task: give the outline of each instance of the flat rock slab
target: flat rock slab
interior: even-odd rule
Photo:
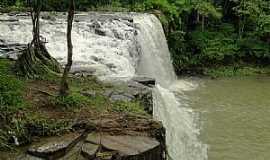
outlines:
[[[99,145],[90,143],[84,143],[81,149],[81,152],[84,157],[88,159],[93,159],[95,158],[99,148]]]
[[[63,156],[68,152],[70,148],[77,144],[77,143],[82,137],[82,135],[78,133],[72,133],[59,137],[54,137],[46,138],[48,139],[41,141],[43,142],[32,146],[28,149],[28,153],[34,156],[35,156],[48,159],[53,159],[58,158]]]
[[[87,142],[95,144],[99,144],[101,142],[102,147],[103,147],[107,150],[113,151],[117,151],[120,156],[120,158],[123,157],[147,157],[147,155],[156,155],[151,157],[156,157],[154,160],[159,160],[160,152],[160,143],[155,139],[149,137],[139,136],[116,136],[102,135],[100,141],[100,136],[97,134],[89,134],[87,138],[86,139]],[[152,160],[152,159],[151,158],[146,160]]]
[[[151,87],[151,86],[155,86],[156,82],[157,81],[153,78],[147,77],[140,76],[132,78],[132,80],[141,84]]]
[[[83,141],[81,141],[77,143],[65,156],[57,160],[86,160],[86,158],[84,158],[81,154],[81,149],[83,145]]]
[[[32,156],[28,154],[23,154],[25,155],[22,155],[16,158],[16,160],[44,160],[44,159],[33,156]]]

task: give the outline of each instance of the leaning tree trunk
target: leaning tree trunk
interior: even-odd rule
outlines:
[[[64,96],[68,95],[68,93],[69,89],[67,80],[68,76],[68,74],[70,71],[72,64],[73,48],[71,36],[73,20],[74,18],[75,7],[75,3],[74,0],[70,0],[70,4],[68,14],[68,18],[67,23],[68,21],[67,32],[67,41],[68,53],[67,64],[66,64],[62,78],[60,90],[60,95]]]
[[[39,20],[40,16],[41,8],[41,0],[34,0],[32,5],[31,16],[33,28],[33,38],[32,42],[28,45],[27,49],[23,50],[21,55],[16,62],[15,66],[15,70],[16,70],[18,74],[24,76],[28,78],[39,78],[47,74],[47,73],[51,73],[60,72],[60,66],[56,59],[50,56],[50,55],[45,46],[45,42],[43,42],[40,38]]]

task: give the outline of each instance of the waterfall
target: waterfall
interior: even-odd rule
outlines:
[[[141,54],[138,67],[137,66],[137,71],[140,75],[149,76],[156,79],[158,83],[167,88],[172,82],[176,80],[176,78],[170,58],[169,50],[168,48],[166,39],[163,31],[162,26],[158,19],[153,15],[143,15],[141,16],[135,16],[134,21],[139,33],[137,37],[140,45],[141,50]]]
[[[114,78],[131,78],[137,74],[155,78],[158,83],[154,90],[154,118],[159,121],[162,121],[166,131],[166,141],[170,157],[174,160],[207,160],[207,147],[198,140],[199,130],[196,126],[193,113],[191,109],[184,106],[181,97],[177,97],[173,91],[180,86],[181,89],[189,89],[189,85],[182,81],[178,82],[170,59],[170,55],[165,36],[160,22],[154,15],[148,14],[137,14],[113,13],[109,14],[93,13],[84,13],[80,15],[76,15],[72,35],[74,50],[72,72],[85,72],[89,74],[93,74],[104,80]],[[49,19],[45,18],[41,19],[41,34],[45,37],[48,42],[46,45],[51,55],[57,59],[63,66],[66,62],[67,51],[66,44],[66,16],[60,13],[52,16],[56,19]],[[31,21],[28,16],[9,16],[4,14],[0,16],[0,43],[28,43],[31,39]]]
[[[168,150],[170,157],[174,160],[203,160],[207,159],[207,148],[198,139],[199,131],[196,127],[191,110],[182,106],[181,102],[178,101],[173,92],[169,90],[170,86],[177,80],[170,59],[170,55],[165,36],[160,22],[155,16],[151,15],[137,16],[134,21],[139,29],[138,40],[141,47],[141,55],[138,68],[138,74],[152,77],[156,79],[158,84],[154,92],[154,117],[158,120],[162,121],[166,129],[166,139],[168,146]],[[183,82],[180,84],[186,86]]]

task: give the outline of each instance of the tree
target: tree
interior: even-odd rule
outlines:
[[[31,0],[33,1],[27,0],[28,4],[30,8],[30,11],[33,28],[32,27],[33,38],[31,42],[26,49],[22,51],[22,55],[17,60],[15,65],[15,69],[19,75],[22,75],[28,78],[39,78],[49,73],[61,72],[60,71],[60,66],[58,62],[52,57],[50,55],[45,46],[46,40],[41,40],[40,31],[40,15],[42,7],[42,0]]]
[[[67,41],[68,53],[67,64],[66,64],[62,78],[60,90],[60,95],[64,96],[68,95],[68,93],[69,89],[67,80],[68,76],[68,74],[70,71],[72,64],[73,48],[71,36],[73,20],[74,18],[75,7],[75,3],[74,0],[70,0],[68,15],[67,22],[68,22],[67,27]]]
[[[263,1],[261,0],[230,0],[237,4],[235,8],[234,6],[234,10],[239,19],[238,20],[238,26],[239,38],[242,38],[242,35],[245,30],[246,26],[251,23],[252,23],[256,24],[258,22],[256,22],[259,18],[262,13],[262,7],[261,5]]]
[[[207,18],[211,16],[216,19],[220,19],[222,16],[223,15],[219,12],[217,10],[213,4],[209,2],[202,1],[198,1],[195,6],[195,8],[197,11],[197,17],[198,15],[197,19],[199,19],[196,21],[200,21],[200,16],[201,18],[201,26],[203,32],[205,27],[205,22]]]

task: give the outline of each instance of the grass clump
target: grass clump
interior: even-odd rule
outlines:
[[[25,124],[25,128],[27,128],[29,135],[42,136],[51,136],[60,135],[70,130],[71,130],[71,128],[70,121],[66,119],[51,119],[47,117],[42,116],[38,114],[34,115],[36,116],[30,116],[30,118],[28,118]]]
[[[116,112],[125,113],[143,114],[146,114],[146,112],[145,112],[143,107],[140,103],[135,101],[133,102],[117,101],[112,104],[112,111]]]
[[[23,82],[11,76],[7,75],[1,75],[0,73],[0,105],[3,106],[7,106],[5,105],[12,106],[18,106],[22,104],[23,100],[22,100]]]
[[[7,114],[11,112],[15,112],[21,109],[26,105],[23,99],[23,94],[25,82],[24,81],[19,79],[15,76],[12,74],[11,67],[13,63],[12,62],[8,60],[4,60],[0,59],[0,119],[2,119],[6,118]]]
[[[77,93],[73,93],[67,96],[59,96],[53,97],[51,100],[51,104],[52,102],[53,106],[55,106],[66,109],[77,108],[82,107],[88,104],[89,103],[90,103],[89,99],[87,97],[80,95],[82,94]]]

